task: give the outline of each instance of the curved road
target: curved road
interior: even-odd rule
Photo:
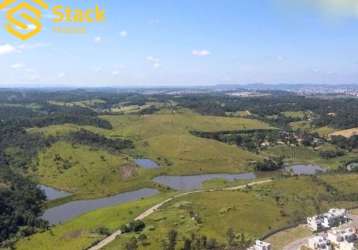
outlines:
[[[135,218],[134,220],[142,220],[149,216],[155,212],[164,205],[175,199],[192,194],[199,193],[207,192],[222,191],[233,191],[243,189],[248,186],[252,186],[259,185],[271,182],[273,181],[269,178],[268,180],[258,181],[247,184],[234,187],[224,188],[220,189],[200,190],[194,191],[178,194],[160,203],[159,203],[152,207],[148,209]],[[113,241],[119,236],[123,233],[119,230],[117,230],[109,236],[105,238],[97,244],[89,248],[88,250],[99,250],[106,246]]]

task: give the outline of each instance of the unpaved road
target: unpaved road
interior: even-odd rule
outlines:
[[[224,188],[220,189],[200,190],[193,191],[184,193],[178,194],[160,203],[159,203],[152,207],[148,209],[135,218],[135,220],[142,220],[154,213],[156,211],[164,205],[175,199],[192,194],[199,193],[209,192],[220,191],[233,191],[243,189],[247,187],[248,186],[252,186],[259,185],[271,182],[273,181],[269,178],[268,180],[264,180],[260,181],[252,182],[248,184],[234,187]],[[116,239],[116,238],[122,234],[121,230],[117,230],[109,236],[104,239],[94,246],[93,246],[87,250],[99,250],[106,246]]]
[[[304,245],[308,244],[308,240],[312,237],[310,236],[311,237],[306,237],[302,239],[297,240],[284,247],[283,250],[300,250]]]

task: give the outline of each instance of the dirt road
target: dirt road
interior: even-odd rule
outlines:
[[[135,218],[135,220],[142,220],[149,216],[155,212],[164,205],[175,199],[192,194],[199,193],[209,192],[220,191],[233,191],[243,189],[247,187],[248,186],[252,186],[259,185],[271,182],[273,181],[269,178],[268,180],[264,180],[260,181],[252,182],[248,184],[234,187],[224,188],[220,189],[200,190],[193,191],[184,193],[178,194],[160,203],[159,203],[152,207],[148,209]],[[120,236],[122,233],[119,229],[104,239],[94,246],[93,246],[87,250],[99,250],[106,246],[116,239],[116,237]]]

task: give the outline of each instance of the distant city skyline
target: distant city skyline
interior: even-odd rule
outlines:
[[[352,84],[358,83],[358,37],[356,33],[358,29],[358,2],[353,0],[261,0],[239,1],[235,0],[205,1],[182,0],[178,1],[115,1],[81,0],[74,2],[70,0],[61,0],[61,4],[83,8],[98,5],[106,10],[107,21],[101,24],[85,25],[88,29],[86,34],[63,35],[52,32],[51,13],[45,13],[43,20],[44,30],[37,36],[26,42],[22,42],[10,36],[3,28],[5,22],[4,11],[0,11],[0,87],[103,87],[200,86],[223,84],[273,83]]]

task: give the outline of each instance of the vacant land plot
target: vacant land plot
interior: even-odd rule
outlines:
[[[107,229],[111,232],[117,229],[122,225],[132,220],[144,210],[165,199],[168,195],[161,195],[147,199],[102,209],[83,215],[64,224],[56,226],[45,232],[36,234],[28,238],[25,238],[19,241],[16,245],[16,249],[21,250],[50,250],[54,249],[61,250],[73,250],[86,249],[97,241],[105,237],[105,235],[100,235],[98,229],[103,228]]]
[[[112,123],[113,129],[109,130],[88,126],[80,126],[71,124],[55,125],[43,128],[33,128],[28,131],[35,133],[41,133],[45,136],[62,136],[83,128],[110,138],[125,138],[134,141],[135,149],[121,154],[113,154],[101,149],[96,149],[82,145],[73,145],[64,141],[56,143],[40,153],[37,158],[37,169],[32,173],[34,177],[38,178],[39,182],[84,196],[102,196],[155,185],[150,181],[153,177],[162,174],[183,175],[207,173],[241,172],[250,171],[250,162],[259,160],[263,157],[237,147],[216,141],[197,137],[191,134],[191,130],[210,131],[256,129],[266,129],[271,127],[263,122],[250,119],[203,116],[186,110],[175,113],[168,111],[152,115],[124,115],[102,116]],[[133,161],[135,157],[152,159],[160,164],[161,169],[147,170],[133,167]],[[130,175],[124,175],[122,170],[131,166]]]
[[[173,229],[179,233],[178,242],[179,248],[183,246],[183,237],[191,237],[192,232],[198,235],[205,235],[210,238],[214,238],[221,242],[226,242],[226,232],[230,227],[238,234],[243,233],[248,238],[254,240],[275,229],[300,221],[306,217],[328,209],[333,206],[348,206],[354,203],[349,201],[335,201],[333,193],[327,189],[328,180],[322,180],[311,177],[294,177],[296,178],[281,179],[262,186],[257,186],[245,191],[226,192],[222,191],[194,194],[180,198],[171,202],[145,220],[147,227],[143,233],[147,236],[146,247],[140,245],[140,249],[160,249],[162,240],[167,238],[168,232]],[[272,242],[280,248],[289,241],[297,237],[305,236],[308,232],[302,228],[298,228],[271,238]],[[105,249],[123,249],[130,238],[140,236],[135,234],[124,234]],[[348,176],[333,176],[337,181],[344,182]]]
[[[151,186],[150,177],[152,176],[144,170],[135,167],[131,158],[125,155],[116,154],[112,154],[100,149],[94,149],[88,146],[72,144],[62,141],[54,144],[47,149],[41,152],[36,159],[37,163],[37,167],[32,174],[38,178],[39,182],[51,186],[83,196],[104,196],[120,192],[124,192],[146,186]],[[145,172],[146,178],[143,178]]]
[[[265,240],[267,242],[271,243],[273,248],[273,250],[281,250],[287,245],[295,241],[312,235],[312,233],[306,226],[302,225],[297,227],[280,232],[272,236]]]
[[[277,156],[281,156],[285,158],[286,162],[290,164],[315,164],[324,167],[332,169],[336,169],[343,164],[347,162],[356,158],[356,154],[351,152],[341,157],[330,159],[325,159],[320,156],[320,150],[316,151],[309,147],[305,147],[301,146],[297,147],[292,147],[285,145],[280,145],[268,149],[264,151],[265,155]],[[323,149],[328,147],[329,146],[324,146]]]
[[[335,133],[330,134],[330,136],[343,136],[347,138],[349,138],[353,136],[358,135],[358,128],[354,128],[352,129],[342,130],[334,132]]]
[[[289,118],[300,119],[304,119],[306,117],[306,113],[303,111],[291,111],[289,112],[282,112],[283,115]]]

